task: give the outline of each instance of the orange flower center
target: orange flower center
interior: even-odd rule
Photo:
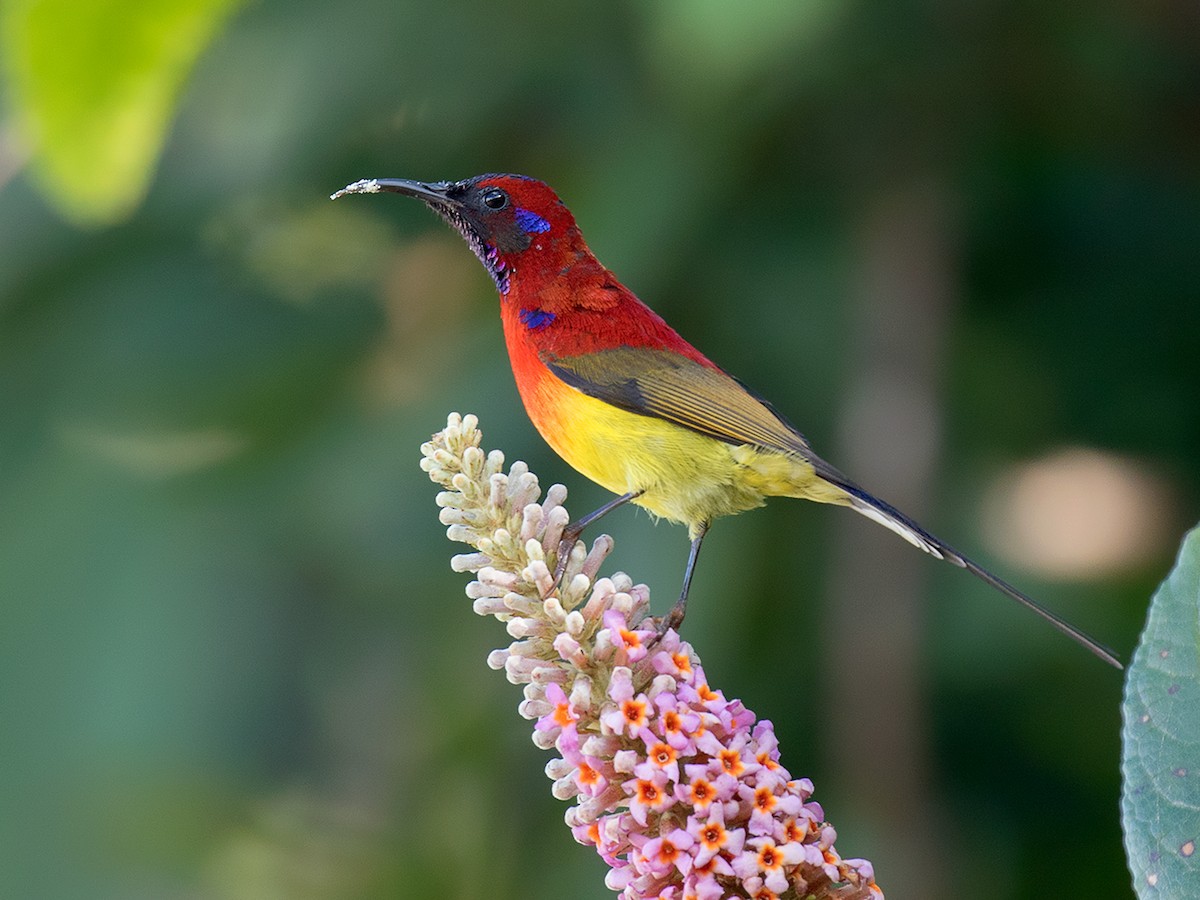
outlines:
[[[760,867],[765,870],[779,868],[782,864],[782,858],[774,845],[766,844],[760,851],[759,858]]]
[[[724,750],[719,753],[718,758],[721,765],[725,772],[736,777],[740,775],[744,769],[744,765],[738,752],[733,750]]]
[[[670,841],[664,840],[657,855],[658,859],[663,862],[669,864],[674,863],[679,854],[678,848]]]
[[[777,800],[769,788],[764,787],[756,790],[754,804],[756,808],[763,812],[769,812],[776,806]]]
[[[660,767],[665,767],[674,761],[676,754],[674,748],[667,744],[663,743],[657,743],[651,750],[649,754],[649,759],[656,765]]]
[[[653,782],[644,780],[639,780],[637,787],[637,794],[640,801],[644,804],[649,805],[653,805],[657,804],[661,796],[659,788]]]
[[[568,703],[561,703],[556,706],[553,717],[553,721],[558,725],[562,727],[566,727],[575,721],[575,717],[570,711]]]
[[[622,709],[623,714],[626,720],[631,724],[637,726],[644,726],[645,720],[646,706],[644,702],[635,700],[629,700],[624,702]]]

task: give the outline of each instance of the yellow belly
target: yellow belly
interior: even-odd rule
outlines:
[[[642,492],[634,502],[658,516],[687,525],[692,535],[712,520],[760,506],[767,496],[791,496],[844,505],[847,499],[845,492],[815,475],[808,461],[785,451],[723,442],[661,419],[631,413],[588,396],[552,378],[546,378],[522,392],[529,417],[552,448],[575,469],[613,493]]]

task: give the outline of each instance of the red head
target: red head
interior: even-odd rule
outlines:
[[[395,179],[369,179],[356,182],[334,194],[392,192],[419,198],[459,231],[493,278],[502,297],[501,312],[508,348],[520,383],[523,371],[541,371],[543,355],[569,356],[612,347],[644,347],[668,349],[708,366],[714,366],[606,270],[591,254],[571,214],[551,188],[540,181],[520,175],[489,174],[454,182],[427,183]]]
[[[567,261],[577,261],[590,255],[570,212],[548,185],[529,177],[507,174],[489,174],[454,182],[425,183],[398,179],[370,179],[350,186],[343,191],[369,193],[380,191],[396,192],[421,199],[460,232],[493,278],[501,294],[508,294],[511,274],[518,268],[524,271],[523,282],[540,272],[556,271]]]

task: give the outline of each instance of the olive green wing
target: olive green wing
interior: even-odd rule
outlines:
[[[543,357],[544,364],[558,377],[581,392],[629,412],[656,417],[731,444],[749,444],[795,454],[813,463],[818,474],[837,483],[846,479],[812,452],[804,436],[762,400],[726,373],[669,350],[631,347],[621,347],[568,357]]]

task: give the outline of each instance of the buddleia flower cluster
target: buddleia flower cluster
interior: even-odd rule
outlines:
[[[452,568],[477,576],[466,588],[476,613],[500,619],[515,642],[489,656],[488,663],[525,689],[519,713],[534,722],[534,744],[560,754],[546,765],[556,798],[575,801],[565,816],[577,842],[594,847],[610,868],[605,882],[625,900],[717,900],[721,898],[878,900],[883,896],[867,860],[842,858],[808,778],[794,778],[781,764],[772,724],[710,686],[693,648],[670,629],[660,637],[649,613],[649,591],[621,573],[596,577],[613,544],[607,536],[596,538],[589,551],[578,541],[557,587],[546,559],[556,552],[569,519],[562,485],[551,486],[542,500],[537,477],[519,460],[505,472],[502,452],[483,452],[476,418],[451,414],[445,429],[422,447],[422,467],[444,490],[436,497],[449,539],[470,545],[474,551],[452,557]]]

